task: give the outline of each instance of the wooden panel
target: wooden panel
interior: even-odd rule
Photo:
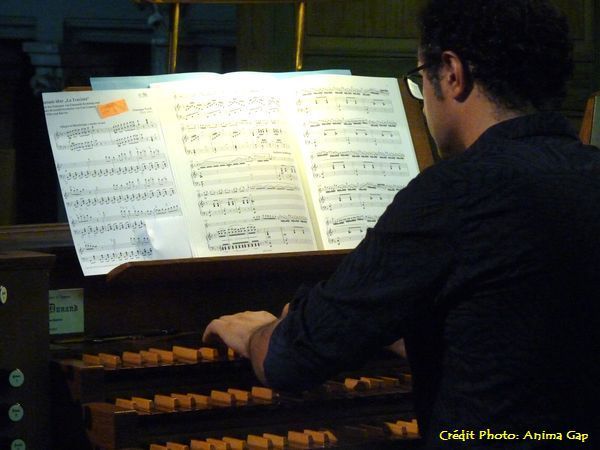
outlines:
[[[403,1],[389,0],[331,0],[320,2],[309,2],[307,6],[307,36],[375,37],[390,38],[415,38],[417,34],[415,18],[424,1],[420,0]]]
[[[594,13],[598,6],[598,0],[552,0],[554,4],[564,12],[568,19],[572,38],[574,42],[575,57],[576,61],[594,61],[596,46],[594,36],[597,30],[595,30],[598,26],[594,19]]]
[[[2,300],[0,304],[0,330],[2,330],[2,346],[0,352],[0,373],[2,377],[0,386],[2,410],[3,417],[0,421],[0,440],[7,439],[9,443],[17,437],[23,440],[28,448],[46,448],[49,431],[49,391],[48,368],[49,350],[48,327],[48,275],[54,259],[51,255],[29,252],[1,252],[0,257],[0,284],[2,292]],[[6,415],[9,409],[13,411],[22,411],[22,417],[10,415],[13,419],[9,421]]]
[[[239,70],[278,71],[287,71],[294,70],[294,5],[243,5],[238,7],[238,35],[237,62]]]

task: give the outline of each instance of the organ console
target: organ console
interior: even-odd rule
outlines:
[[[201,342],[201,332],[214,317],[247,309],[269,311],[277,315],[302,283],[315,283],[331,274],[347,251],[324,251],[124,263],[105,276],[83,276],[66,223],[46,225],[0,227],[0,327],[3,336],[0,354],[0,450],[48,449],[53,450],[212,450],[304,448],[371,449],[415,448],[419,445],[418,428],[412,411],[410,372],[406,361],[384,350],[363,368],[342,374],[311,391],[299,393],[275,392],[260,385],[247,361],[223,349],[205,348]],[[53,334],[49,340],[48,291],[74,288],[83,289],[84,333]],[[422,169],[433,161],[418,103],[404,95],[404,105],[412,125],[411,133]]]
[[[315,282],[332,272],[346,252],[336,251],[127,263],[105,276],[83,277],[69,240],[67,226],[55,225],[44,230],[11,228],[0,229],[0,246],[8,250],[0,259],[0,282],[8,291],[7,300],[1,304],[4,340],[1,363],[5,381],[1,403],[7,407],[2,425],[2,448],[13,449],[141,450],[184,449],[259,449],[331,447],[341,449],[380,448],[411,448],[419,444],[411,403],[410,372],[405,360],[384,352],[359,370],[342,374],[311,391],[299,393],[275,392],[260,385],[247,361],[227,350],[203,347],[200,334],[213,317],[245,309],[265,309],[277,314],[302,282]],[[83,288],[85,307],[85,334],[53,335],[48,346],[48,289]],[[10,246],[41,248],[50,254],[11,251]]]

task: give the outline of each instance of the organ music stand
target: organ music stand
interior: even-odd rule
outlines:
[[[168,73],[174,73],[176,69],[177,59],[177,53],[179,37],[179,27],[180,7],[182,3],[189,4],[203,4],[207,3],[224,4],[271,4],[296,3],[295,45],[295,69],[298,71],[302,69],[303,63],[303,53],[304,31],[306,0],[133,0],[137,3],[166,4],[171,4],[169,32],[169,50]]]

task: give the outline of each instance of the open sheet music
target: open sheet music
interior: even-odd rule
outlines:
[[[147,89],[110,90],[43,94],[47,123],[59,180],[76,249],[85,275],[104,274],[123,262],[160,258],[157,222],[179,231],[176,239],[184,239],[192,256],[213,256],[273,252],[287,252],[355,247],[395,196],[419,171],[396,79],[332,75],[315,75],[283,79],[247,74],[239,78],[213,77],[198,81],[161,83]]]

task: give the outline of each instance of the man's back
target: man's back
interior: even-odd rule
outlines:
[[[408,336],[409,343],[416,342],[415,366],[423,395],[421,407],[432,414],[429,430],[430,443],[440,443],[440,431],[474,430],[473,444],[488,446],[493,443],[510,448],[528,448],[533,445],[563,443],[553,440],[571,430],[590,433],[592,422],[597,429],[599,392],[600,306],[600,150],[579,145],[557,116],[543,114],[507,122],[489,130],[466,153],[438,168],[448,188],[448,200],[453,206],[458,220],[454,259],[456,265],[436,298],[433,322],[421,330],[440,330],[434,341],[424,339],[417,327],[415,336]],[[505,437],[497,439],[504,431],[515,434],[513,443]],[[426,362],[436,351],[438,356]],[[429,349],[423,342],[432,342]]]

